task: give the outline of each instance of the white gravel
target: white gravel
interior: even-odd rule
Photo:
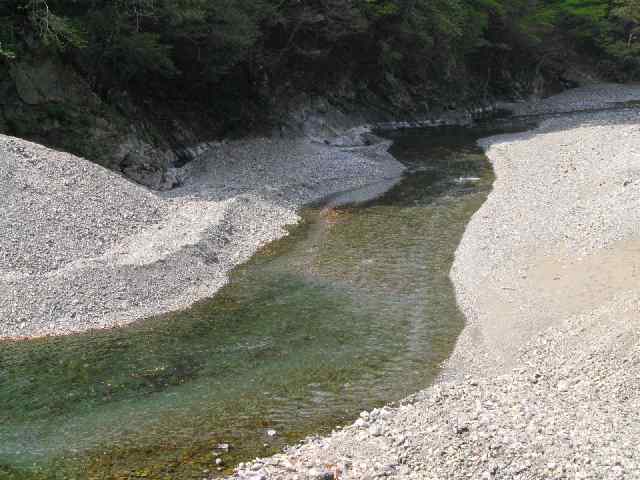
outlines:
[[[505,104],[501,105],[510,110],[516,115],[538,115],[567,113],[592,110],[599,110],[608,108],[628,102],[637,102],[639,85],[631,84],[599,83],[594,83],[580,88],[571,89],[550,97],[537,99],[524,102]]]
[[[468,323],[438,383],[397,405],[362,413],[355,424],[336,431],[328,438],[311,438],[283,454],[239,466],[235,479],[369,479],[386,477],[408,479],[640,479],[640,187],[640,112],[627,110],[567,114],[546,119],[536,130],[481,140],[498,176],[492,194],[472,219],[458,248],[451,276]],[[519,110],[540,113],[566,112],[583,108],[601,108],[609,103],[640,99],[640,87],[604,85],[575,90]]]
[[[286,234],[285,227],[298,221],[297,208],[333,193],[398,177],[404,168],[388,154],[386,141],[369,147],[333,147],[306,139],[292,140],[258,139],[217,144],[211,151],[179,173],[184,182],[182,187],[167,193],[152,192],[90,162],[25,141],[0,135],[0,339],[62,334],[126,324],[140,318],[188,307],[199,299],[211,296],[226,282],[229,270],[251,257],[259,247]]]

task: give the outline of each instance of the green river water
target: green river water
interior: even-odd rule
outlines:
[[[59,338],[0,343],[0,479],[200,479],[229,472],[237,462],[272,453],[312,433],[326,433],[338,424],[352,421],[360,411],[398,400],[429,385],[453,347],[465,321],[456,304],[448,273],[466,223],[484,200],[493,183],[491,169],[475,141],[490,132],[486,129],[445,128],[388,133],[395,142],[391,152],[410,168],[396,187],[374,201],[331,208],[311,207],[304,210],[302,223],[292,229],[289,236],[264,248],[252,260],[233,271],[231,282],[214,297],[187,310],[139,322],[125,328]],[[220,452],[226,469],[218,473],[212,460],[217,443],[232,444],[230,452]],[[275,429],[279,435],[269,438],[266,429]]]

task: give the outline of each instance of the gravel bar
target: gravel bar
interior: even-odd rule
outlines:
[[[182,187],[165,193],[153,192],[84,159],[0,134],[0,338],[11,339],[64,334],[123,325],[145,317],[186,308],[197,301],[211,296],[228,281],[227,274],[232,268],[248,259],[262,246],[287,234],[286,226],[298,222],[297,210],[308,202],[320,200],[330,194],[381,182],[390,187],[405,168],[387,153],[388,141],[368,146],[336,147],[308,139],[255,139],[214,144],[206,154],[180,171]]]
[[[278,455],[240,465],[233,478],[248,480],[281,479],[372,479],[385,477],[407,479],[640,479],[640,220],[640,111],[631,109],[569,113],[578,110],[593,110],[640,99],[639,86],[592,85],[541,101],[518,106],[518,114],[553,114],[532,131],[480,140],[498,176],[492,194],[470,222],[457,251],[451,275],[467,324],[437,384],[393,406],[362,412],[354,424],[335,430],[328,438],[312,437]]]

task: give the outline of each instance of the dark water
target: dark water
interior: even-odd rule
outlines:
[[[222,455],[228,472],[239,461],[271,453],[311,433],[325,433],[338,424],[353,420],[359,411],[400,399],[430,384],[464,326],[448,275],[454,253],[467,221],[485,199],[492,182],[491,170],[474,140],[489,133],[486,129],[451,129],[395,131],[393,153],[410,168],[399,185],[373,202],[326,209],[308,208],[302,224],[292,229],[289,237],[270,245],[233,273],[231,282],[214,297],[185,311],[143,321],[126,328],[61,338],[0,344],[0,479],[166,479],[200,479],[216,472],[212,453],[217,443],[232,443],[232,450]],[[280,432],[274,439],[265,435],[268,428]]]

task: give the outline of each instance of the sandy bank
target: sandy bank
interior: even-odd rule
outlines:
[[[438,384],[406,400],[401,407],[364,412],[355,424],[335,432],[328,438],[313,438],[283,454],[242,467],[236,477],[250,479],[334,478],[337,470],[341,479],[397,478],[428,479],[569,479],[640,478],[640,286],[640,112],[629,110],[570,114],[544,120],[539,128],[529,132],[492,137],[481,142],[494,166],[497,179],[488,200],[472,219],[459,246],[451,276],[468,323]],[[521,109],[530,113],[563,112],[640,98],[639,87],[590,86]]]
[[[384,142],[369,147],[332,147],[306,139],[290,140],[258,139],[220,144],[180,172],[184,185],[167,193],[152,192],[85,160],[18,139],[0,135],[0,338],[54,335],[122,325],[144,317],[188,307],[195,301],[211,296],[226,282],[229,270],[248,259],[261,246],[286,234],[285,227],[298,221],[297,209],[306,203],[342,191],[397,177],[404,168],[387,153],[388,144]]]

